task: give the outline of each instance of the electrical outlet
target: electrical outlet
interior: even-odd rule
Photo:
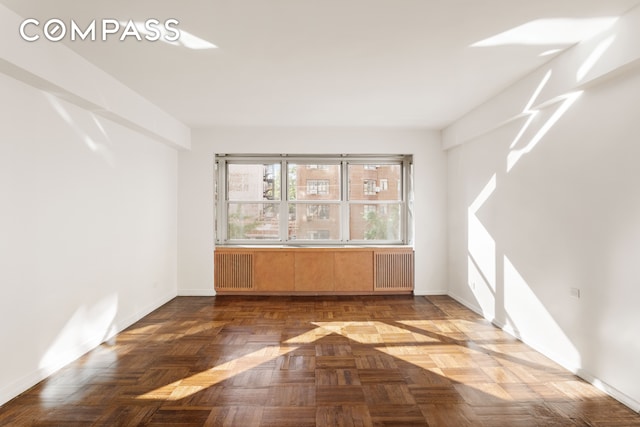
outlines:
[[[570,287],[570,295],[575,298],[578,299],[580,298],[580,290],[581,289],[572,287],[571,289]]]

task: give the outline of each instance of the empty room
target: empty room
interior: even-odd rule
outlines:
[[[640,426],[640,167],[640,0],[242,0],[138,1],[0,0],[0,314],[0,425],[17,426],[552,426]]]

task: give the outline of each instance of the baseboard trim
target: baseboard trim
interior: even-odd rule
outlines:
[[[432,296],[443,295],[447,295],[447,291],[445,290],[426,290],[428,291],[414,289],[413,294],[416,296]]]
[[[0,387],[0,405],[3,405],[39,383],[56,372],[84,355],[110,339],[156,309],[170,301],[176,297],[176,292],[171,292],[157,299],[152,303],[147,305],[129,316],[122,319],[117,319],[117,323],[114,322],[107,335],[95,336],[75,346],[72,353],[77,355],[74,359],[61,364],[60,363],[44,366],[6,385]]]
[[[488,317],[482,312],[481,308],[450,292],[446,294],[466,307],[489,321],[498,328],[511,335],[560,365],[572,373],[610,396],[636,412],[640,412],[640,402],[604,382],[586,370],[582,368],[570,365],[555,355],[547,349],[524,337],[512,328],[496,319],[492,319]]]
[[[517,330],[497,319],[490,319],[492,324],[510,335],[524,343],[553,361],[574,374],[576,374],[578,367],[566,360],[556,353],[550,350],[546,347],[535,341],[521,335]]]
[[[624,393],[604,382],[600,380],[589,372],[583,369],[577,369],[574,374],[620,402],[636,412],[640,412],[640,402],[630,397]]]
[[[178,289],[178,296],[214,296],[217,294],[216,293],[214,289]]]
[[[486,317],[482,311],[481,307],[471,303],[465,299],[455,294],[450,292],[447,292],[444,294],[449,296],[461,304],[475,313],[485,318],[487,318]]]
[[[131,315],[121,320],[121,325],[117,325],[117,326],[113,333],[108,336],[103,342],[107,341],[133,324],[168,302],[172,300],[177,296],[177,292],[174,291],[163,296],[157,299],[152,303],[148,304]]]

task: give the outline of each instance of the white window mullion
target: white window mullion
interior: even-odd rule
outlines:
[[[279,231],[280,241],[284,242],[288,241],[288,224],[289,226],[288,195],[289,190],[288,187],[288,162],[283,159],[280,166],[281,176],[281,184],[279,208]]]
[[[226,162],[224,159],[220,159],[218,163],[217,190],[219,199],[216,205],[217,212],[217,221],[216,240],[219,242],[227,242],[227,223],[228,201],[228,186],[226,176]]]
[[[401,235],[403,244],[413,244],[414,221],[413,216],[413,186],[412,163],[405,158],[403,161],[403,175],[401,192],[403,213],[402,218],[402,224]]]
[[[341,230],[340,229],[341,240],[344,244],[350,240],[349,213],[349,203],[348,190],[349,186],[348,183],[349,179],[348,170],[348,162],[343,160],[341,163],[341,204],[340,208]]]

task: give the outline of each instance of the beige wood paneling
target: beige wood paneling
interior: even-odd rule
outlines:
[[[334,280],[336,292],[373,292],[373,252],[369,250],[367,251],[342,251],[334,253]]]
[[[295,261],[294,252],[282,250],[284,251],[256,251],[254,257],[254,283],[258,291],[266,291],[281,292],[294,290],[294,282],[295,272],[294,274]]]
[[[295,291],[334,291],[334,253],[327,251],[306,251],[295,253]]]

